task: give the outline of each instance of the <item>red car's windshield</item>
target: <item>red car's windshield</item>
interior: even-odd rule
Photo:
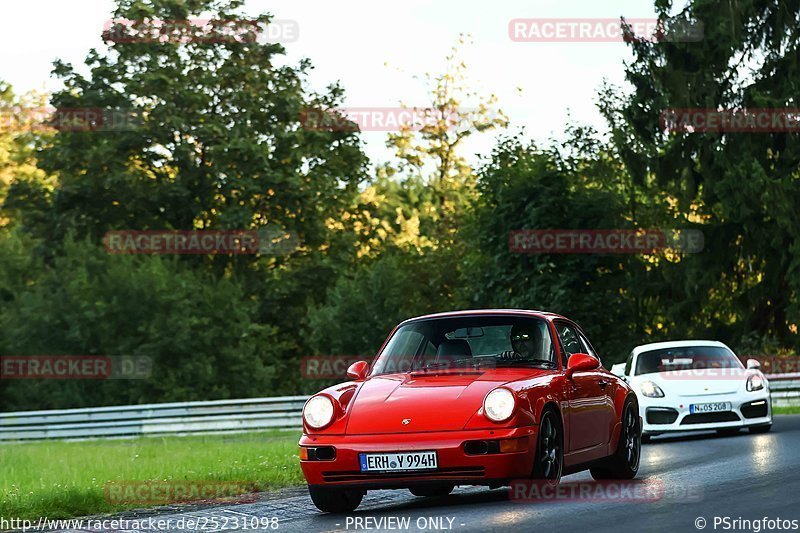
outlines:
[[[549,366],[556,366],[553,344],[547,323],[543,319],[521,316],[465,316],[414,321],[401,327],[396,331],[379,356],[372,370],[372,375],[453,367],[492,364],[524,364],[539,363]]]
[[[636,375],[680,370],[699,369],[722,369],[743,368],[742,364],[731,351],[724,347],[704,346],[692,346],[690,347],[668,348],[644,352],[639,355],[636,366]]]

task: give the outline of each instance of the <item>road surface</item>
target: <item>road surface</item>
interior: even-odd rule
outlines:
[[[119,515],[127,518],[156,516],[160,519],[203,518],[208,530],[216,523],[220,530],[243,531],[243,523],[255,524],[257,519],[277,518],[277,531],[307,533],[330,531],[412,531],[429,530],[467,532],[601,532],[764,531],[769,529],[762,519],[800,521],[800,415],[777,416],[771,433],[759,435],[744,432],[732,437],[722,437],[712,433],[661,437],[644,446],[639,476],[645,491],[637,496],[631,489],[623,495],[611,485],[598,488],[587,472],[565,477],[561,483],[593,487],[595,493],[585,497],[561,497],[547,501],[517,501],[509,496],[509,489],[458,488],[449,496],[430,499],[414,497],[407,491],[374,491],[369,493],[358,510],[347,515],[326,515],[317,511],[304,489],[291,489],[262,497],[256,502],[202,508],[179,512],[150,511],[143,513]],[[762,521],[758,524],[748,524],[743,520]],[[783,530],[792,523],[783,522]]]

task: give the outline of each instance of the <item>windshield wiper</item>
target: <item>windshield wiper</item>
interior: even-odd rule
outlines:
[[[457,366],[461,363],[467,363],[471,361],[471,358],[467,359],[463,359],[452,361],[443,362],[435,363],[431,363],[419,369],[420,370],[425,370],[453,366],[453,367]]]
[[[434,363],[429,364],[418,370],[426,370],[452,366],[456,367],[460,365],[467,367],[477,368],[489,365],[495,366],[500,365],[509,365],[521,364],[543,366],[550,368],[557,368],[557,364],[551,360],[541,359],[499,359],[495,357],[475,357],[446,362]]]
[[[557,368],[557,364],[551,360],[543,359],[498,359],[496,362],[503,364],[507,364],[511,365],[518,364],[544,366],[548,368]]]

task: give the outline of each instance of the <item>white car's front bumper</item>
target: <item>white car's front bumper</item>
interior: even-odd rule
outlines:
[[[649,398],[637,393],[643,425],[643,434],[652,435],[669,432],[679,432],[749,427],[754,426],[765,426],[772,423],[771,399],[768,390],[749,393],[735,393],[689,396],[681,396],[674,398]],[[697,414],[690,413],[690,405],[695,404],[715,403],[717,402],[731,402],[731,411]]]

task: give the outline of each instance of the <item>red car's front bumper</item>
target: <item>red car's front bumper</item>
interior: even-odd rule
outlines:
[[[315,448],[309,455],[312,459],[318,448],[324,448],[323,456],[329,456],[330,448],[334,448],[335,458],[322,460],[301,460],[302,470],[309,485],[370,489],[391,488],[404,488],[432,483],[501,486],[512,479],[530,477],[533,467],[536,443],[536,427],[523,428],[395,434],[331,436],[317,435],[303,435],[299,443],[306,453],[301,453],[301,458],[306,455],[310,448]],[[421,451],[436,450],[438,459],[438,468],[433,471],[416,472],[364,473],[360,471],[359,453]],[[490,454],[469,454],[467,449],[473,452],[472,446],[465,448],[466,443],[475,441],[504,442],[508,448],[525,446],[522,451],[492,452],[499,447],[499,443],[490,445]]]

